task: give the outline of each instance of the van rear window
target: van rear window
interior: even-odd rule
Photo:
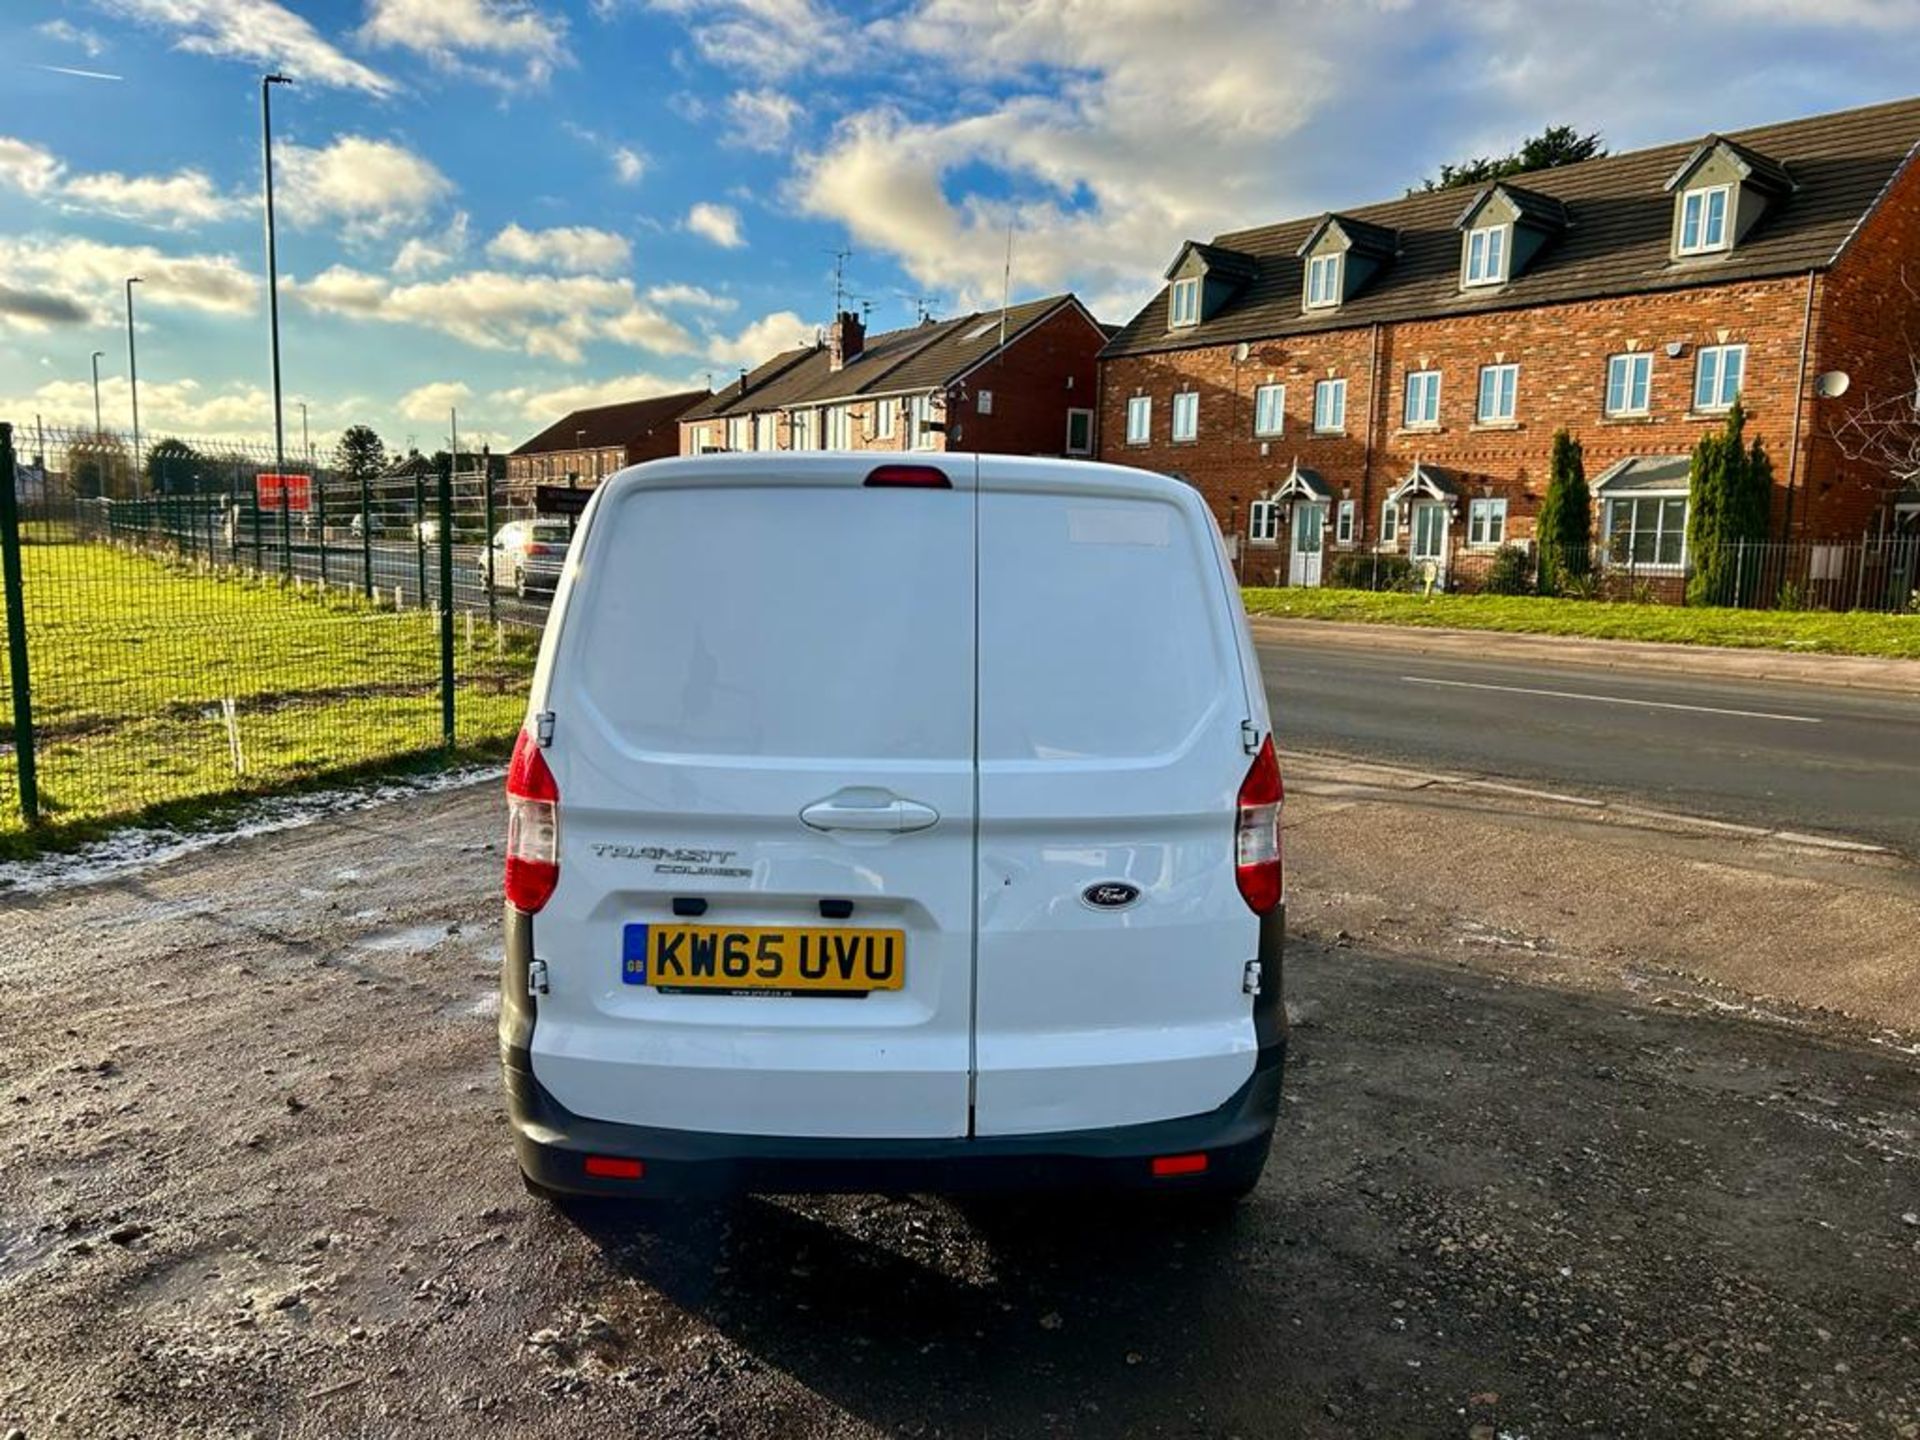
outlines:
[[[871,759],[970,758],[973,720],[971,494],[772,486],[632,492],[599,518],[566,617],[565,664],[608,726],[635,748],[663,753]]]
[[[1244,704],[1237,655],[1221,621],[1221,584],[1212,542],[1176,506],[1156,500],[1112,501],[1056,495],[987,492],[980,500],[980,753],[982,760],[1088,760],[1140,758],[1170,754],[1223,709]]]

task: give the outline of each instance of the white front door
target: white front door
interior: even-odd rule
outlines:
[[[1292,508],[1289,577],[1289,584],[1296,586],[1318,586],[1321,582],[1325,522],[1328,506],[1325,502],[1297,501]]]
[[[1411,507],[1409,555],[1414,565],[1416,578],[1424,581],[1430,564],[1436,585],[1445,583],[1448,547],[1449,509],[1445,502],[1427,500],[1414,502]]]

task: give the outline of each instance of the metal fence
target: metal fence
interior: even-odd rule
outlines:
[[[499,751],[518,728],[548,591],[566,543],[528,544],[531,507],[511,500],[489,456],[429,457],[388,473],[362,475],[274,460],[270,452],[245,446],[161,441],[136,457],[124,438],[110,433],[14,431],[0,424],[0,560],[4,561],[7,640],[4,683],[14,722],[0,751],[0,850],[16,847],[27,829],[53,833],[146,814],[165,816],[219,797],[347,776],[408,758]]]
[[[1682,554],[1676,541],[1672,554],[1639,554],[1622,545],[1602,545],[1545,556],[1530,542],[1488,547],[1456,546],[1442,556],[1415,559],[1403,551],[1328,548],[1313,566],[1301,566],[1285,550],[1243,552],[1242,575],[1247,584],[1306,584],[1353,589],[1538,595],[1647,604],[1701,604],[1766,609],[1920,613],[1920,533],[1888,533],[1846,542],[1736,542],[1721,549],[1717,564],[1703,568],[1698,555]]]

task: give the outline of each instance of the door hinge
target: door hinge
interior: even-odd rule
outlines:
[[[1256,995],[1261,994],[1262,980],[1262,965],[1258,960],[1247,962],[1243,974],[1243,994]]]
[[[548,968],[547,962],[535,958],[529,964],[527,974],[527,989],[530,997],[549,994]]]
[[[555,716],[552,711],[541,711],[535,717],[535,735],[537,745],[543,748],[550,746],[553,740]]]
[[[1243,752],[1247,754],[1254,754],[1258,752],[1260,747],[1260,734],[1251,719],[1245,719],[1241,724]]]

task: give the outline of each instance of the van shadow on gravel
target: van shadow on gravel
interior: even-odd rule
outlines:
[[[1295,1027],[1275,1152],[1256,1196],[1223,1218],[1117,1200],[750,1199],[692,1214],[579,1205],[567,1213],[613,1273],[591,1299],[639,1352],[696,1354],[694,1372],[721,1408],[755,1367],[787,1377],[787,1398],[738,1433],[809,1433],[820,1412],[792,1395],[792,1385],[884,1432],[912,1434],[1563,1434],[1838,1433],[1863,1416],[1920,1417],[1920,1234],[1906,1218],[1920,1203],[1920,1170],[1900,1121],[1920,1110],[1920,1071],[1902,1057],[1813,1033],[1498,980],[1450,966],[1306,943],[1289,955],[1288,996],[1310,1020]],[[668,1305],[634,1315],[634,1298],[652,1292]]]

